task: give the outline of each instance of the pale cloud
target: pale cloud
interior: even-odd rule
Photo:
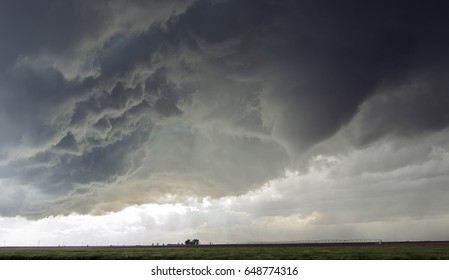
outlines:
[[[425,141],[418,139],[412,144],[402,147],[392,141],[338,155],[317,155],[312,158],[309,169],[305,172],[286,172],[283,177],[271,180],[257,188],[240,195],[233,196],[197,198],[189,195],[167,196],[158,203],[127,207],[123,210],[95,215],[72,214],[67,216],[52,216],[34,221],[21,218],[1,218],[0,223],[0,239],[8,240],[8,244],[29,245],[24,243],[47,245],[85,245],[179,243],[188,238],[197,237],[204,242],[287,241],[302,240],[368,238],[390,240],[439,240],[447,238],[447,222],[448,214],[446,184],[449,167],[449,153],[446,133],[438,133],[427,137]],[[414,154],[405,153],[404,148],[422,151]],[[397,158],[396,163],[384,166],[382,162],[391,162],[391,158]]]

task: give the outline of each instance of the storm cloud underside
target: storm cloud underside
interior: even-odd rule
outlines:
[[[235,0],[221,1],[48,1],[3,1],[0,5],[0,139],[0,216],[20,216],[33,219],[74,213],[96,215],[120,210],[133,205],[201,202],[205,199],[213,203],[200,206],[204,214],[197,221],[210,221],[210,207],[231,200],[235,202],[228,213],[233,213],[240,236],[250,236],[259,226],[296,220],[316,224],[373,223],[404,218],[417,219],[447,215],[449,208],[440,200],[448,196],[448,159],[449,89],[449,20],[445,13],[449,7],[445,1],[306,1]],[[259,205],[249,198],[263,193]]]

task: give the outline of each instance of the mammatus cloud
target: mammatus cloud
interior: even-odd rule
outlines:
[[[105,1],[98,3],[76,1],[32,3],[17,1],[7,1],[0,4],[0,36],[5,39],[0,49],[0,189],[3,194],[0,215],[40,219],[54,215],[53,221],[65,219],[57,215],[101,215],[136,205],[174,204],[183,211],[195,203],[199,213],[182,212],[183,219],[202,222],[188,230],[210,232],[210,238],[219,234],[206,224],[213,205],[232,204],[220,215],[229,221],[230,239],[249,237],[257,227],[296,223],[284,238],[293,238],[295,230],[312,235],[319,226],[330,225],[329,233],[340,229],[350,236],[343,223],[363,228],[405,219],[441,219],[448,211],[439,199],[446,197],[447,143],[444,137],[449,123],[447,91],[447,59],[449,20],[442,12],[448,8],[446,3],[438,2],[433,5],[407,1],[386,2],[328,1],[228,1]]]

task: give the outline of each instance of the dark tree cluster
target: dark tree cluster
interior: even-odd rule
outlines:
[[[185,241],[185,245],[199,245],[199,239],[194,239],[190,240],[192,239],[188,239]]]

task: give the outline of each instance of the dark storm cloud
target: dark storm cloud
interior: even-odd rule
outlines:
[[[52,201],[66,212],[87,211],[114,193],[118,207],[135,202],[144,203],[150,193],[171,194],[179,191],[196,196],[220,196],[244,193],[283,173],[284,169],[296,169],[294,163],[311,148],[346,128],[352,144],[367,145],[389,134],[410,136],[446,129],[449,119],[446,110],[449,106],[445,92],[447,88],[449,19],[444,15],[449,5],[439,0],[428,4],[418,1],[282,1],[231,0],[227,1],[134,1],[128,2],[114,1],[91,2],[49,1],[34,3],[22,1],[2,2],[0,12],[0,37],[5,39],[0,49],[0,179],[13,181],[22,186],[30,185],[43,195],[42,201],[33,206],[37,215],[43,215],[46,202]],[[20,195],[11,193],[11,208],[22,214],[21,208],[12,206]],[[2,208],[3,214],[13,213]]]
[[[104,46],[105,51],[97,58],[96,62],[99,66],[102,74],[102,78],[109,78],[126,74],[141,63],[148,63],[150,60],[153,53],[165,38],[159,28],[155,27],[143,35],[128,39],[122,36],[112,37]]]
[[[60,141],[55,147],[66,151],[71,151],[75,152],[78,151],[78,144],[74,135],[70,132],[68,132],[66,136],[63,137]]]
[[[9,180],[18,187],[10,191],[11,203],[1,212],[8,215],[12,213],[33,216],[52,213],[49,206],[45,212],[43,206],[49,200],[56,201],[82,187],[97,182],[102,185],[138,168],[144,152],[137,154],[146,142],[152,127],[151,118],[177,113],[175,89],[164,91],[150,100],[144,99],[144,82],[137,81],[137,85],[124,85],[120,78],[129,74],[141,61],[148,64],[152,54],[149,47],[156,47],[160,40],[152,30],[159,30],[163,17],[175,14],[189,3],[172,2],[167,4],[160,2],[144,3],[130,2],[125,6],[118,1],[105,1],[100,3],[49,1],[38,3],[23,1],[3,2],[0,35],[4,38],[0,53],[1,81],[1,137],[1,176],[3,184]],[[83,53],[90,58],[93,67],[98,67],[100,74],[95,70],[90,77],[80,73],[81,79],[70,81],[65,76],[73,64],[70,60],[83,59]],[[25,189],[19,186],[30,186],[43,196],[36,196],[36,207],[27,208],[20,194]],[[132,38],[122,38],[123,26],[134,22],[142,28],[149,30],[142,35],[127,34]],[[143,8],[151,10],[144,15],[137,10]],[[48,66],[48,56],[56,67]],[[121,15],[110,14],[119,8]],[[66,213],[78,210],[72,207]],[[161,80],[160,87],[164,87],[165,82]],[[93,42],[97,36],[98,43]]]
[[[67,51],[73,51],[73,48],[81,41],[87,38],[92,39],[97,38],[107,23],[107,13],[108,7],[107,2],[89,3],[89,1],[71,1],[47,0],[42,2],[26,1],[18,0],[20,1],[3,1],[0,5],[0,36],[2,40],[0,55],[1,68],[13,66],[18,60],[42,54],[50,54],[67,55]]]
[[[167,80],[165,71],[160,67],[154,74],[145,80],[145,91],[148,95],[147,100],[150,104],[155,99],[154,106],[156,111],[165,116],[169,116],[176,115],[182,113],[180,109],[177,106],[178,100],[183,98],[190,93],[188,89],[180,90],[176,88],[174,84]]]
[[[236,43],[208,61],[227,75],[245,79],[256,78],[262,87],[270,87],[270,92],[262,97],[277,107],[279,119],[274,130],[294,149],[301,151],[328,137],[349,121],[363,102],[374,93],[379,86],[384,85],[388,88],[405,84],[412,74],[425,65],[429,65],[431,71],[439,71],[433,68],[435,64],[441,69],[441,59],[446,60],[447,32],[448,19],[441,12],[447,5],[441,1],[429,6],[417,1],[397,1],[393,3],[382,1],[359,2],[355,1],[330,2],[326,1],[288,1],[281,3],[270,1],[199,1],[176,21],[174,31],[183,34],[193,33],[197,43],[203,39],[207,44],[198,46],[199,52],[206,51],[210,48],[234,40]],[[438,110],[436,114],[444,113],[438,108],[428,108]]]
[[[349,138],[354,144],[365,146],[385,136],[414,137],[422,134],[429,133],[445,129],[449,123],[449,115],[447,111],[449,107],[449,100],[447,96],[447,89],[449,85],[447,82],[447,77],[438,77],[441,74],[435,74],[436,77],[427,77],[424,75],[404,85],[386,91],[374,96],[360,107],[360,111],[347,130]]]
[[[21,141],[25,141],[30,145],[39,145],[46,141],[55,134],[59,132],[60,127],[53,127],[42,122],[42,119],[58,105],[68,97],[66,82],[62,76],[57,70],[50,68],[44,69],[19,69],[0,78],[1,82],[0,89],[2,93],[0,97],[1,102],[0,107],[2,118],[0,122],[0,126],[2,131],[1,139],[3,144],[1,150],[10,145],[14,145]]]

